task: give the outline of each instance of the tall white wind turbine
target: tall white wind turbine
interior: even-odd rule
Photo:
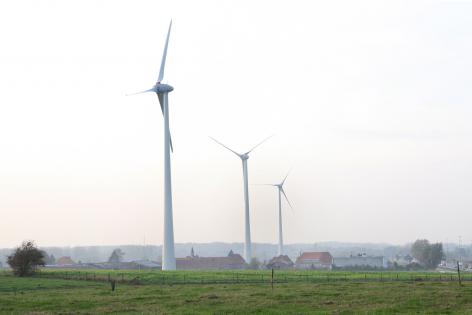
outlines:
[[[156,93],[160,104],[164,119],[164,238],[162,256],[162,270],[176,270],[176,264],[174,246],[173,217],[172,197],[171,174],[171,170],[170,153],[173,148],[169,126],[169,117],[168,94],[173,91],[173,87],[167,84],[161,83],[164,77],[164,72],[168,45],[172,24],[171,20],[169,27],[163,53],[161,63],[160,69],[157,81],[154,86],[150,89],[135,94],[151,92]]]
[[[279,218],[278,225],[279,235],[278,252],[278,256],[282,255],[284,254],[283,247],[283,239],[282,218],[282,197],[281,199],[282,194],[283,194],[287,202],[292,209],[294,209],[293,208],[283,188],[283,186],[290,172],[289,171],[281,183],[277,184],[265,184],[263,185],[277,187],[278,191],[278,220]]]
[[[251,236],[250,229],[250,218],[249,201],[248,182],[248,178],[247,161],[249,158],[249,154],[257,147],[267,140],[273,136],[269,136],[248,151],[244,153],[240,154],[226,146],[212,137],[210,138],[239,157],[242,161],[243,174],[244,190],[245,214],[245,233],[244,254],[244,258],[247,263],[251,262],[252,254]]]

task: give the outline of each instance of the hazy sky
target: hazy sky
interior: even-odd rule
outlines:
[[[269,134],[276,136],[255,150],[249,160],[249,183],[276,183],[293,167],[285,188],[295,210],[291,212],[284,202],[284,242],[357,241],[403,243],[422,237],[435,241],[472,241],[472,142],[472,88],[472,2],[459,1],[115,1],[1,1],[0,12],[0,247],[15,246],[25,239],[35,239],[39,245],[143,244],[161,244],[163,236],[163,119],[155,94],[126,97],[125,94],[149,88],[155,83],[169,20],[173,19],[165,81],[176,88],[169,96],[172,133],[175,151],[172,156],[175,242],[243,242],[243,192],[241,160],[208,139],[209,134],[238,151],[247,150]],[[256,242],[277,242],[277,191],[270,187],[250,186],[252,240]]]

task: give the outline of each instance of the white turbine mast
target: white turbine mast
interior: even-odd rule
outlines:
[[[283,188],[283,186],[290,172],[291,171],[289,171],[281,183],[277,184],[261,184],[267,186],[272,186],[277,187],[278,191],[278,245],[278,256],[282,255],[284,254],[283,245],[283,237],[282,216],[282,197],[281,199],[282,194],[284,195],[285,199],[289,205],[292,210],[293,208]]]
[[[171,30],[172,22],[171,20],[169,27],[163,53],[161,63],[160,69],[157,81],[153,87],[149,89],[135,94],[138,94],[152,92],[157,95],[164,119],[164,239],[162,253],[162,270],[176,270],[176,265],[174,243],[173,220],[172,191],[171,180],[171,168],[170,153],[173,149],[172,141],[170,136],[169,119],[168,94],[173,91],[173,87],[167,84],[161,83],[164,77],[164,73],[168,44]]]
[[[250,263],[252,256],[251,231],[250,233],[250,216],[249,203],[248,180],[248,176],[247,161],[251,152],[260,145],[273,136],[273,135],[266,138],[260,142],[248,151],[241,154],[231,149],[212,137],[209,137],[214,141],[239,157],[242,161],[243,174],[244,192],[245,216],[245,233],[244,254],[244,258],[247,263]]]

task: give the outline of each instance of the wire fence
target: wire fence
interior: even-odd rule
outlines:
[[[445,282],[472,281],[472,274],[464,274],[442,273],[386,272],[385,273],[379,272],[330,272],[310,274],[311,273],[281,272],[277,271],[271,272],[234,272],[228,271],[224,273],[215,272],[214,276],[208,271],[202,274],[195,272],[187,272],[171,273],[157,271],[143,273],[131,271],[122,272],[114,271],[110,272],[102,271],[76,271],[59,270],[49,271],[39,270],[34,277],[53,279],[78,280],[86,281],[109,282],[114,281],[120,283],[140,285],[139,284],[174,285],[181,284],[249,284],[264,283],[268,284],[275,283],[318,283],[341,282],[384,282],[407,281],[412,282],[416,281],[423,282]]]

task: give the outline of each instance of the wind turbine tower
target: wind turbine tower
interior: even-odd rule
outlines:
[[[282,255],[284,254],[283,245],[283,237],[282,216],[282,194],[283,194],[287,202],[292,209],[294,209],[293,208],[283,188],[283,186],[289,174],[288,172],[287,174],[281,183],[277,184],[265,184],[263,185],[277,187],[278,191],[278,240],[278,256]]]
[[[163,53],[161,63],[160,69],[157,81],[152,88],[135,94],[138,94],[152,92],[157,95],[164,118],[164,238],[162,254],[162,270],[176,270],[176,264],[174,246],[173,217],[172,195],[171,176],[171,168],[170,153],[173,149],[172,141],[170,136],[169,119],[168,94],[173,91],[173,87],[167,84],[161,83],[164,77],[164,72],[168,45],[172,23],[171,20],[169,27]]]
[[[231,149],[223,144],[212,137],[209,137],[217,143],[233,153],[240,158],[242,162],[243,176],[244,189],[245,219],[245,233],[244,254],[244,258],[247,263],[250,263],[252,256],[251,234],[250,229],[250,216],[249,203],[248,180],[248,174],[247,161],[249,158],[249,154],[257,147],[267,140],[272,136],[266,138],[251,149],[246,152],[241,154]]]

